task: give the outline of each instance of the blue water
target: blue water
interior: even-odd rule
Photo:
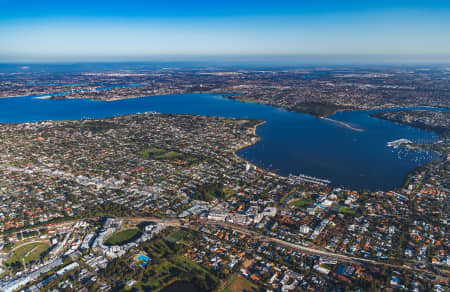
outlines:
[[[143,264],[142,262],[141,267],[146,267],[150,259],[146,256],[142,254],[140,254],[139,256],[138,254],[137,260],[139,261],[143,261]]]
[[[0,99],[0,122],[26,122],[48,120],[72,120],[86,118],[99,118],[152,111],[164,113],[182,113],[241,118],[254,118],[268,121],[258,128],[257,133],[261,138],[260,142],[250,147],[238,151],[238,155],[261,167],[274,171],[282,175],[297,174],[301,173],[331,180],[333,186],[343,186],[355,189],[387,190],[401,185],[405,175],[414,168],[430,160],[438,159],[437,155],[431,152],[396,150],[385,146],[388,141],[404,138],[421,143],[436,140],[439,136],[434,133],[413,128],[370,117],[371,111],[340,112],[330,118],[347,122],[366,131],[360,132],[354,131],[333,122],[320,119],[307,115],[290,112],[264,105],[241,102],[225,98],[218,94],[182,94],[129,99],[110,102],[81,99],[57,100],[44,100],[28,97]]]
[[[147,256],[140,254],[139,256],[138,254],[137,260],[147,262],[149,261],[149,258]]]

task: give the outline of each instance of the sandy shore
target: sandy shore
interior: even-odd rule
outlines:
[[[322,118],[320,119],[326,120],[331,122],[336,123],[349,129],[355,131],[362,132],[366,130],[358,128],[357,128],[350,125],[344,122],[335,120],[334,119],[326,118]]]

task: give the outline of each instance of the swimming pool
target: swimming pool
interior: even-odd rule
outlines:
[[[147,262],[150,260],[147,256],[140,254],[139,256],[138,254],[137,260]]]

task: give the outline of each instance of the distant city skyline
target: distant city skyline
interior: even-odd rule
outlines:
[[[3,1],[3,8],[0,12],[0,62],[128,61],[141,61],[159,59],[193,59],[225,56],[242,60],[247,57],[254,60],[266,57],[283,60],[291,59],[299,62],[323,58],[332,62],[418,62],[450,62],[450,3],[446,1],[322,1],[318,4],[302,1],[149,1],[92,1],[61,2],[43,0],[38,2],[32,1]]]

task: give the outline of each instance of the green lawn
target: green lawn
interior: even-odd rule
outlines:
[[[116,282],[118,278],[123,277],[123,281],[131,278],[127,276],[131,273],[135,274],[131,277],[137,281],[135,285],[126,291],[160,291],[166,287],[177,281],[185,281],[193,284],[203,291],[213,291],[219,283],[217,276],[209,269],[181,255],[186,249],[183,245],[172,243],[165,239],[158,237],[148,241],[141,243],[140,248],[142,252],[151,258],[146,267],[141,269],[137,270],[129,266],[130,258],[125,256],[117,259],[113,264],[108,265],[103,274],[108,281]],[[181,233],[177,230],[173,230],[167,235],[176,238],[185,238],[194,236],[188,229]],[[192,240],[197,240],[201,237],[193,237]]]
[[[189,232],[185,230],[181,229],[174,231],[169,234],[166,238],[167,241],[173,243],[175,243],[185,239],[189,234]]]
[[[170,160],[182,158],[184,157],[184,154],[176,152],[170,151],[159,155],[155,155],[153,158],[153,159],[160,160]]]
[[[339,210],[344,206],[342,206],[338,204],[334,204],[331,209],[330,211],[335,212],[339,212]]]
[[[314,202],[313,200],[308,198],[303,198],[305,199],[300,199],[291,201],[289,204],[290,205],[294,206],[298,208],[303,207],[308,205],[312,205]]]
[[[355,210],[347,207],[343,207],[339,209],[339,212],[346,214],[354,215],[358,212]]]
[[[142,232],[139,230],[135,228],[132,228],[123,230],[114,233],[109,237],[108,237],[104,243],[106,244],[104,245],[120,245],[128,243],[133,241],[139,237],[141,236]]]
[[[149,148],[142,150],[140,153],[142,156],[147,157],[155,155],[159,155],[165,153],[166,151],[167,150],[156,148]]]
[[[148,159],[159,160],[169,160],[184,159],[191,160],[194,158],[190,156],[182,153],[181,153],[158,148],[146,148],[141,151],[139,154]]]
[[[225,186],[221,183],[207,183],[209,184],[205,184],[198,187],[196,192],[192,197],[192,199],[195,199],[205,201],[211,201],[217,198],[218,199],[224,199],[229,197],[234,194],[233,190]]]
[[[23,263],[23,261],[27,264],[31,262],[32,261],[36,261],[40,259],[41,254],[45,252],[49,249],[50,245],[46,243],[38,242],[34,243],[32,243],[26,244],[16,249],[12,252],[12,254],[11,258],[6,261],[6,264],[11,264],[17,262]]]
[[[152,269],[152,277],[146,282],[138,282],[134,287],[138,291],[158,291],[171,284],[172,280],[182,280],[190,282],[200,286],[203,289],[207,291],[211,290],[211,286],[213,287],[217,285],[218,281],[214,275],[196,263],[184,257],[177,255],[172,255],[163,260],[156,265],[150,266],[146,269]]]

